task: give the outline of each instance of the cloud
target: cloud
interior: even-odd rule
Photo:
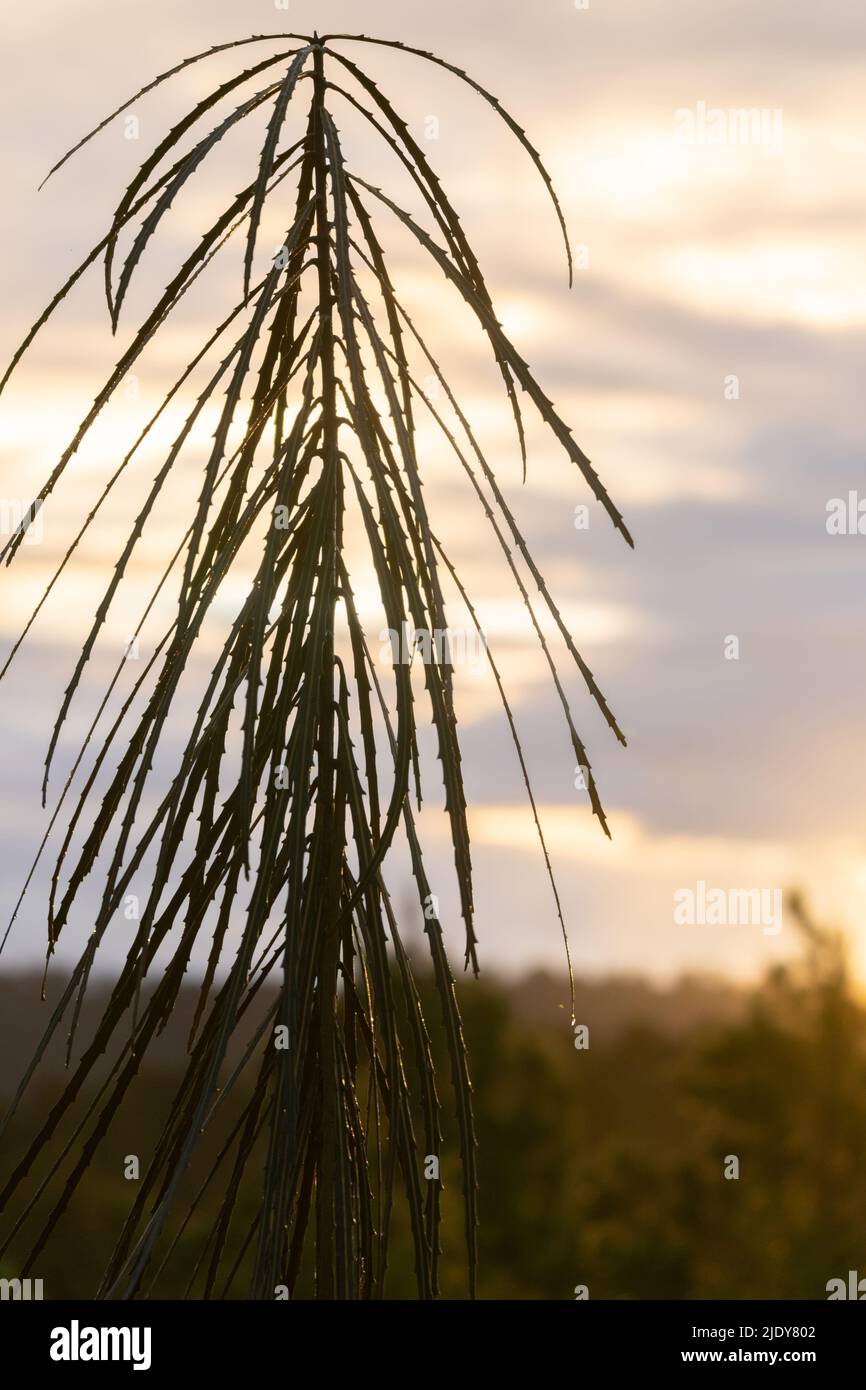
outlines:
[[[574,530],[574,507],[590,501],[584,484],[528,415],[529,483],[523,488],[512,423],[496,371],[438,275],[422,270],[416,248],[385,224],[397,283],[468,402],[473,423],[585,656],[630,736],[627,752],[615,745],[576,674],[565,679],[618,833],[611,848],[574,800],[571,747],[495,540],[481,540],[480,510],[453,457],[424,430],[424,486],[438,528],[471,588],[504,674],[567,880],[579,962],[652,968],[712,963],[741,971],[760,968],[766,943],[679,935],[665,918],[671,878],[751,875],[803,881],[853,925],[862,907],[857,829],[862,818],[863,537],[828,537],[825,506],[863,478],[862,370],[866,308],[862,230],[866,197],[856,176],[863,154],[865,11],[852,0],[811,8],[772,3],[687,7],[662,0],[532,6],[501,0],[473,4],[366,5],[364,29],[399,35],[465,65],[514,109],[553,170],[575,243],[589,256],[569,293],[555,218],[530,162],[513,149],[491,111],[450,77],[379,49],[364,54],[419,134],[430,111],[440,116],[440,139],[430,152],[478,247],[499,312],[614,495],[638,541],[632,555],[594,505],[588,531]],[[116,122],[37,196],[34,188],[63,147],[137,86],[184,54],[245,32],[250,10],[233,0],[143,6],[46,2],[8,15],[0,116],[17,137],[3,154],[9,200],[0,273],[6,357],[59,281],[95,241],[149,143],[214,76],[241,65],[243,52],[202,65],[142,106],[145,145],[124,141]],[[249,167],[239,145],[173,210],[117,342],[111,340],[97,271],[28,355],[0,404],[4,495],[29,500],[209,205]],[[86,620],[92,615],[154,464],[183,417],[174,410],[105,508],[33,633],[39,643],[19,682],[0,685],[4,760],[0,808],[9,831],[0,853],[5,902],[12,901],[43,824],[34,802],[44,741]],[[540,862],[514,821],[524,793],[493,688],[479,676],[464,682],[465,769],[478,819],[479,895],[487,939],[513,963],[557,960],[558,947]],[[175,317],[141,371],[140,396],[109,411],[46,517],[46,542],[0,575],[0,640],[8,648],[138,423],[194,352],[201,326],[239,290],[239,244]],[[97,653],[106,668],[136,620],[188,506],[213,420],[207,418],[164,501]],[[673,113],[697,103],[783,111],[785,142],[777,155],[753,145],[677,146]],[[352,161],[386,177],[394,164],[341,116]],[[41,933],[39,877],[21,925],[25,953]],[[290,27],[321,25],[321,5],[292,0]],[[354,29],[357,5],[328,4],[328,27]],[[89,678],[81,692],[78,731],[100,686]],[[256,24],[277,31],[287,16],[265,6]],[[350,538],[359,585],[366,583],[362,546]],[[241,594],[243,579],[224,597],[217,623]],[[724,657],[729,635],[740,639],[738,660]],[[171,619],[169,594],[153,631]]]

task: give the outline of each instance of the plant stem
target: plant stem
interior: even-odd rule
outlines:
[[[318,972],[321,1146],[317,1186],[317,1297],[328,1300],[340,1296],[337,1286],[337,1143],[338,1111],[336,1025],[336,989],[339,943],[336,926],[339,914],[341,826],[336,825],[335,806],[334,721],[334,613],[336,601],[336,555],[338,520],[338,431],[335,370],[326,152],[324,121],[325,82],[322,45],[314,47],[314,83],[312,132],[317,203],[316,226],[323,434],[322,457],[325,477],[324,504],[333,517],[328,521],[320,575],[322,590],[319,601],[325,606],[326,620],[320,672],[320,706],[317,766],[317,843],[327,851],[318,862],[316,874],[323,873],[318,894],[319,961]]]

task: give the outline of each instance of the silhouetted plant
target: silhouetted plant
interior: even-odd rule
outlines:
[[[560,206],[539,155],[496,99],[453,64],[404,44],[358,36],[254,36],[189,58],[144,87],[132,102],[191,64],[226,48],[278,43],[279,51],[223,82],[171,128],[126,188],[106,236],[67,281],[27,337],[8,371],[84,271],[103,256],[108,309],[115,329],[138,261],[176,196],[228,131],[265,105],[271,110],[256,175],[201,237],[131,341],[40,492],[39,506],[50,497],[92,424],[181,299],[235,231],[246,225],[242,297],[182,373],[106,485],[50,584],[49,593],[108,496],[164,411],[204,363],[210,373],[159,471],[116,566],[68,686],[47,753],[43,797],[64,721],[141,533],[202,412],[221,386],[226,392],[190,524],[156,591],[179,569],[176,617],[139,675],[86,771],[85,755],[125,665],[120,663],[50,820],[55,827],[79,771],[84,778],[53,871],[48,912],[48,958],[52,955],[85,879],[104,859],[104,887],[92,934],[64,989],[10,1114],[60,1023],[71,1009],[68,1060],[96,952],[138,871],[150,884],[132,944],[97,1032],[0,1198],[4,1207],[51,1140],[60,1150],[12,1235],[56,1175],[69,1170],[28,1262],[37,1259],[178,995],[194,944],[207,930],[211,944],[185,1075],[103,1280],[102,1297],[146,1293],[156,1250],[201,1131],[241,1075],[257,1066],[243,1110],[207,1182],[222,1182],[222,1208],[199,1265],[202,1296],[223,1296],[235,1276],[223,1257],[241,1178],[263,1156],[260,1216],[247,1236],[254,1297],[272,1297],[278,1283],[293,1289],[313,1227],[317,1294],[325,1298],[379,1296],[384,1291],[390,1215],[399,1177],[410,1213],[419,1297],[437,1294],[439,1182],[424,1180],[424,1155],[440,1155],[440,1108],[427,1024],[382,870],[401,826],[425,919],[459,1122],[470,1290],[476,1286],[476,1165],[469,1071],[452,976],[415,826],[421,786],[411,665],[395,656],[388,679],[378,677],[353,594],[343,528],[348,517],[365,535],[389,629],[447,633],[443,582],[448,575],[477,623],[471,600],[427,516],[416,438],[416,410],[430,414],[471,483],[533,621],[580,766],[590,768],[536,606],[546,608],[592,696],[620,741],[624,738],[550,595],[463,410],[392,284],[373,210],[398,220],[461,295],[486,336],[509,398],[526,466],[519,392],[527,396],[626,540],[631,538],[594,470],[502,328],[458,216],[409,127],[342,45],[375,43],[420,57],[462,79],[500,115],[542,176],[569,246]],[[246,541],[260,540],[258,568],[217,659],[171,784],[152,813],[144,811],[153,763],[202,624]],[[470,846],[448,648],[422,661],[425,688],[436,733],[466,939],[466,964],[477,970]],[[390,197],[348,169],[330,107],[335,96],[376,132],[403,165],[430,213],[432,234]],[[265,204],[291,175],[295,196],[284,243],[264,277],[255,282],[257,238]],[[521,745],[498,669],[488,648],[562,922],[560,904]],[[59,1145],[60,1124],[109,1048],[111,1064],[70,1137]],[[259,78],[265,82],[183,153],[182,139],[218,105]],[[304,134],[282,149],[288,112],[305,82],[312,87]],[[434,376],[458,423],[452,429],[412,370],[415,358]],[[276,1001],[251,1028],[247,1019],[265,979],[279,978]],[[228,1045],[247,1028],[251,1039],[232,1075],[225,1076]],[[142,984],[178,922],[167,965],[145,993]],[[120,759],[95,810],[94,787],[116,745]],[[237,915],[237,951],[220,984],[217,971]],[[26,531],[27,518],[2,551],[10,564]],[[590,771],[589,802],[607,831],[602,805]],[[76,150],[130,105],[128,101],[80,142]],[[372,380],[387,403],[377,410]],[[358,275],[374,286],[369,303]]]

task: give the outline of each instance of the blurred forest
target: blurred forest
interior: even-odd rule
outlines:
[[[794,963],[774,970],[752,990],[692,977],[665,991],[633,978],[577,983],[577,1020],[589,1027],[589,1049],[575,1049],[564,982],[538,973],[518,982],[458,980],[472,1067],[480,1150],[480,1298],[569,1300],[582,1283],[592,1299],[825,1298],[827,1280],[866,1268],[866,1009],[849,975],[842,937],[813,923],[801,901],[792,898],[785,929],[799,931],[801,946]],[[138,1154],[143,1171],[182,1072],[182,1054],[197,993],[191,985],[171,1025],[33,1269],[48,1297],[92,1297],[137,1185],[124,1178],[124,1157]],[[207,1130],[173,1228],[178,1243],[152,1287],[152,1297],[200,1297],[219,1203],[207,1190],[179,1235],[184,1214],[231,1127],[233,1094],[219,1122]],[[50,1010],[38,1004],[38,980],[28,976],[0,981],[3,1105],[19,1080]],[[466,1297],[456,1134],[444,1135],[442,1296]],[[3,1145],[2,1176],[6,1176],[59,1090],[62,1052],[51,1051]],[[213,1296],[242,1297],[258,1193],[252,1180],[242,1187],[227,1246],[238,1272],[227,1290],[221,1275]],[[410,1240],[398,1188],[388,1297],[415,1297]],[[18,1276],[40,1226],[26,1221],[0,1265],[0,1276]],[[422,975],[443,1091],[448,1082],[447,1060],[436,1030],[435,996]],[[79,1026],[85,1039],[105,1000],[95,987]],[[740,1178],[725,1179],[725,1157],[739,1157]],[[63,1188],[52,1179],[38,1210]],[[305,1270],[298,1295],[313,1292]],[[32,1174],[31,1193],[44,1174]]]

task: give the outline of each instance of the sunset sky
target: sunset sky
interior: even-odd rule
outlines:
[[[532,427],[525,487],[507,399],[475,327],[416,249],[395,235],[392,277],[442,355],[578,645],[625,729],[630,747],[621,749],[575,679],[568,686],[614,832],[608,842],[574,784],[574,757],[527,620],[476,503],[431,433],[424,472],[428,504],[471,591],[516,711],[560,887],[577,972],[638,971],[665,980],[688,968],[749,976],[794,949],[791,931],[766,936],[759,926],[678,926],[672,895],[701,881],[723,888],[805,888],[817,909],[849,930],[860,978],[866,974],[866,536],[827,534],[827,502],[866,488],[863,400],[866,338],[866,9],[856,0],[795,7],[778,0],[676,3],[671,0],[573,0],[367,3],[168,0],[47,0],[5,13],[1,85],[4,195],[0,358],[4,363],[67,274],[102,236],[124,187],[168,125],[223,77],[255,61],[249,49],[207,60],[134,107],[141,139],[127,140],[120,117],[38,193],[37,185],[66,147],[155,74],[208,45],[254,33],[358,30],[430,48],[468,71],[510,109],[542,154],[559,193],[579,265],[570,291],[556,219],[532,165],[485,104],[416,58],[344,45],[386,89],[438,171],[483,266],[499,317],[603,479],[637,543],[628,549],[549,436]],[[165,221],[113,341],[97,267],[22,361],[0,403],[0,498],[27,499],[38,490],[132,331],[219,202],[251,179],[243,147],[213,156]],[[183,416],[177,406],[94,527],[0,687],[0,937],[47,823],[38,792],[52,720],[138,500]],[[458,677],[483,970],[564,965],[562,944],[516,760],[490,677],[468,668]],[[236,239],[204,293],[173,315],[129,392],[108,410],[45,516],[45,537],[0,573],[0,655],[5,656],[108,475],[211,325],[240,297],[243,243]],[[171,548],[172,526],[195,498],[194,459],[173,485],[74,707],[67,749],[80,737]],[[682,143],[680,112],[761,110],[781,143]],[[462,932],[433,759],[423,833],[458,959]],[[46,875],[37,875],[3,957],[7,967],[42,960]],[[339,114],[349,165],[374,184],[404,181],[370,134]],[[262,265],[284,229],[276,209],[264,229]],[[590,504],[589,529],[574,529],[575,506]],[[304,92],[289,127],[297,134],[308,97]],[[398,905],[409,893],[399,876],[391,884]],[[729,638],[739,639],[739,659],[725,659]]]

